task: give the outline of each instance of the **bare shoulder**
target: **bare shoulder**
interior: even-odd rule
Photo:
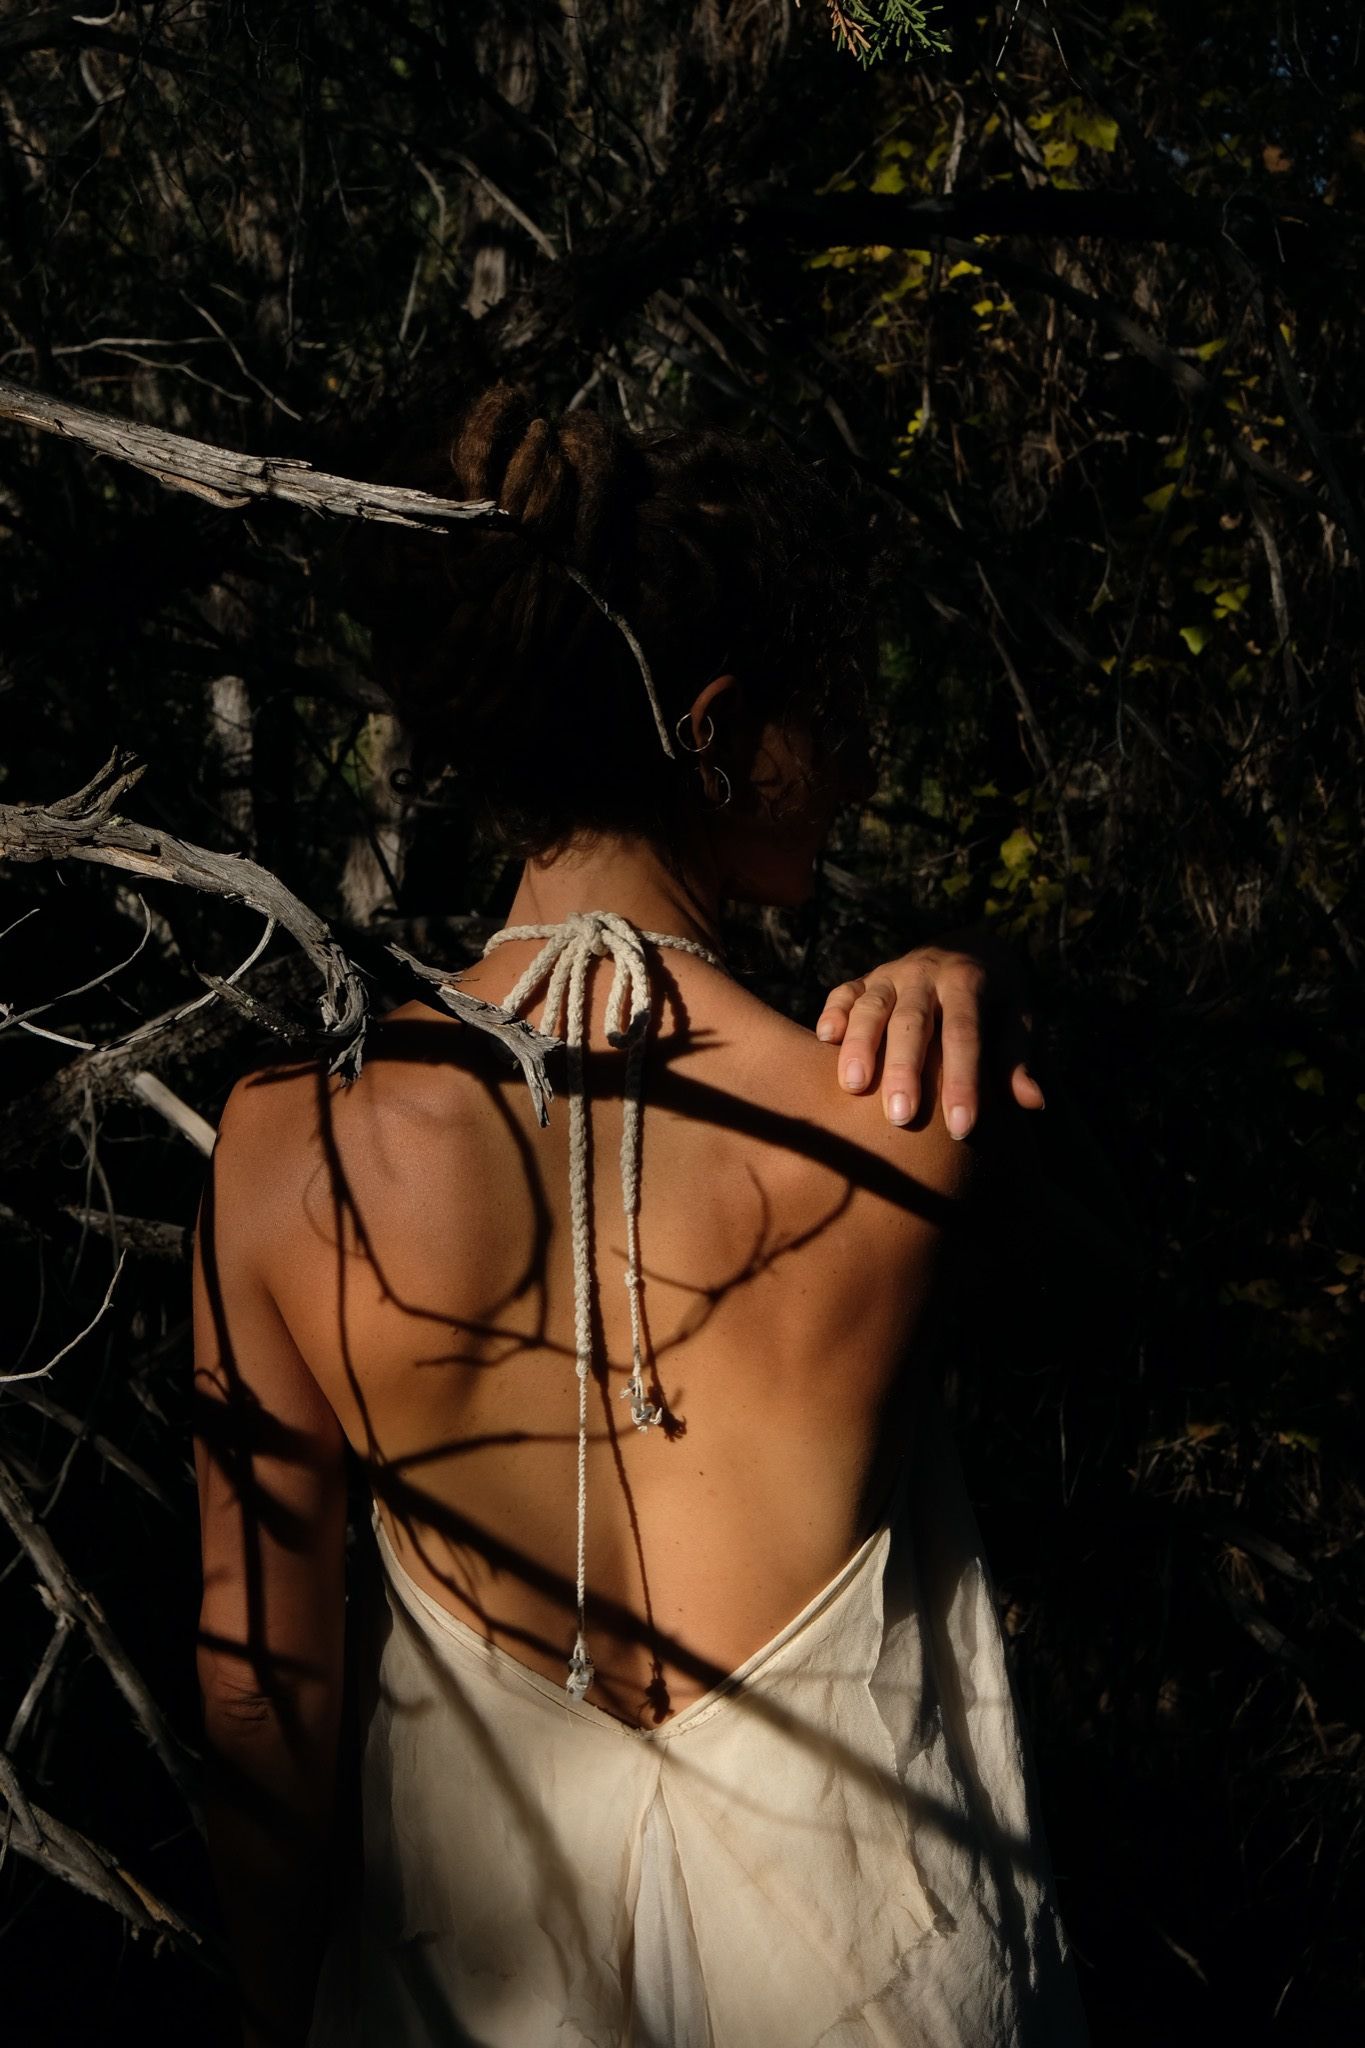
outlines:
[[[817,1040],[813,1030],[797,1023],[747,991],[735,987],[727,1014],[728,1031],[740,1048],[747,1099],[771,1107],[828,1137],[851,1165],[862,1159],[869,1185],[884,1188],[896,1203],[896,1177],[924,1186],[950,1204],[965,1204],[973,1191],[980,1163],[980,1142],[976,1133],[958,1141],[948,1132],[941,1102],[942,1065],[940,1036],[936,1028],[922,1071],[920,1108],[910,1125],[893,1127],[884,1116],[877,1083],[862,1095],[851,1095],[838,1084],[836,1047]]]
[[[317,1164],[321,1106],[342,1087],[317,1060],[265,1064],[242,1073],[229,1092],[218,1125],[212,1168],[217,1203],[232,1205],[240,1229],[268,1238],[298,1200],[301,1186]]]

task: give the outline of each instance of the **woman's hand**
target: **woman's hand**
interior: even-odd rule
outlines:
[[[942,1104],[950,1133],[965,1138],[976,1120],[982,1083],[981,1058],[988,1010],[1003,1027],[993,1044],[1020,1108],[1043,1109],[1044,1096],[1028,1065],[1033,1024],[1020,965],[1013,951],[986,927],[951,935],[958,947],[943,942],[923,946],[831,990],[815,1030],[820,1039],[839,1045],[838,1079],[850,1093],[868,1089],[881,1066],[881,1102],[890,1123],[910,1123],[919,1108],[921,1073],[938,1017],[942,1022]]]

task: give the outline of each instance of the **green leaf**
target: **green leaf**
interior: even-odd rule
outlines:
[[[1019,827],[1001,843],[1000,857],[1007,870],[1018,873],[1027,868],[1037,851],[1037,843],[1025,828]]]
[[[1110,154],[1114,151],[1118,133],[1117,120],[1098,114],[1085,114],[1071,121],[1071,132],[1076,139],[1090,147]]]
[[[1197,623],[1179,628],[1180,636],[1193,654],[1198,655],[1206,644],[1208,636],[1205,628]]]

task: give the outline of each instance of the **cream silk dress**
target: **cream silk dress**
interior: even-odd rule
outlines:
[[[589,2048],[1071,2048],[1087,2037],[1057,1909],[991,1587],[950,1435],[935,1412],[923,1418],[888,1515],[823,1591],[725,1684],[656,1729],[637,1731],[519,1663],[442,1607],[408,1576],[374,1517],[378,1569],[358,1596],[369,1626],[362,1655],[372,1676],[362,1760],[363,1890],[337,1929],[323,1967],[307,2048]]]
[[[1087,2031],[1060,1920],[988,1570],[951,1436],[935,1399],[925,1395],[885,1516],[830,1583],[725,1682],[655,1729],[635,1729],[527,1667],[441,1606],[406,1572],[374,1510],[351,1614],[361,1679],[363,1869],[325,1955],[306,2048],[896,2048],[1083,2048]]]

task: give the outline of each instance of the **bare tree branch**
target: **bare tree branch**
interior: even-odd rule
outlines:
[[[140,1070],[132,1076],[132,1086],[135,1092],[206,1156],[213,1152],[216,1128],[197,1112],[155,1075]]]
[[[80,790],[48,805],[0,805],[0,856],[21,862],[72,858],[120,868],[246,902],[287,929],[322,977],[325,991],[319,999],[325,1038],[340,1042],[329,1069],[352,1080],[360,1069],[369,1002],[359,974],[333,937],[328,927],[269,871],[237,855],[217,853],[120,817],[113,807],[143,773],[144,767],[116,749],[96,776]]]
[[[385,949],[413,972],[431,984],[441,1002],[462,1020],[492,1035],[501,1042],[522,1069],[541,1126],[548,1122],[548,1104],[554,1095],[545,1068],[546,1055],[561,1049],[561,1041],[543,1034],[519,1018],[509,1017],[503,1010],[458,990],[444,972],[427,966],[395,943],[389,943]]]
[[[177,1946],[204,1947],[204,1936],[132,1876],[112,1854],[26,1798],[11,1757],[0,1751],[0,1796],[4,1799],[10,1818],[6,1832],[9,1845],[50,1875],[109,1906],[126,1920],[134,1933],[151,1933],[160,1940],[171,1938]]]
[[[218,448],[204,442],[33,393],[9,379],[0,377],[0,417],[50,432],[145,471],[170,488],[186,490],[223,509],[238,509],[254,501],[271,499],[317,511],[428,530],[441,530],[467,523],[514,525],[514,521],[491,500],[458,501],[401,486],[360,482],[314,470],[308,462],[294,457],[258,457]]]
[[[109,1309],[117,1282],[121,1274],[126,1257],[126,1252],[120,1254],[117,1264],[108,1284],[102,1303],[90,1321],[41,1367],[19,1372],[0,1372],[0,1386],[45,1376],[93,1330]]]
[[[197,1827],[202,1831],[202,1814],[187,1755],[108,1622],[99,1601],[76,1580],[43,1524],[36,1519],[22,1490],[4,1460],[0,1459],[0,1513],[37,1572],[54,1613],[63,1612],[81,1626],[131,1709],[146,1738],[186,1802]]]
[[[14,1397],[90,1446],[106,1463],[121,1473],[167,1511],[173,1512],[171,1502],[146,1469],[103,1434],[90,1428],[88,1419],[63,1407],[40,1389],[29,1385],[15,1392]],[[16,1738],[11,1730],[8,1746],[13,1747]]]

